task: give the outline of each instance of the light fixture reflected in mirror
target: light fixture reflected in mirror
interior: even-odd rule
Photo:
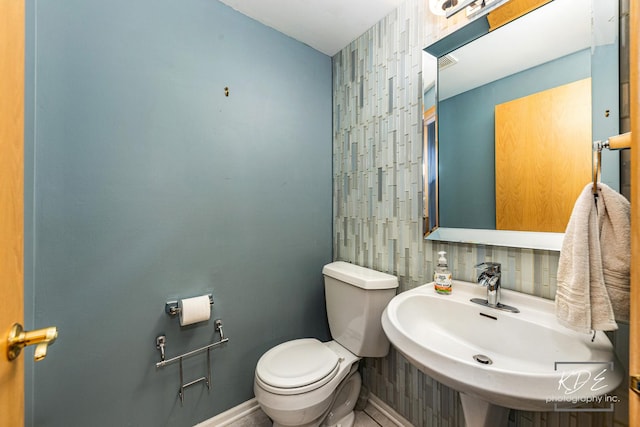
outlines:
[[[429,0],[429,9],[432,14],[439,16],[445,16],[449,18],[466,8],[467,8],[466,14],[468,18],[474,17],[478,15],[486,13],[503,3],[510,0]]]
[[[458,0],[434,0],[429,0],[429,9],[432,14],[440,16],[444,16],[446,12],[446,8],[451,6],[452,1],[455,1],[456,5]]]

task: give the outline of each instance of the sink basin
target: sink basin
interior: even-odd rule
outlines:
[[[397,295],[389,304],[381,317],[383,328],[391,343],[414,365],[429,376],[461,393],[463,406],[467,406],[465,400],[474,399],[503,407],[532,411],[550,411],[580,405],[602,395],[603,408],[609,407],[607,396],[621,383],[624,370],[615,355],[612,344],[603,332],[597,332],[592,342],[592,334],[580,334],[562,326],[556,321],[553,301],[503,289],[500,302],[519,308],[520,313],[512,313],[487,307],[471,302],[470,298],[486,298],[486,289],[476,284],[454,280],[452,295],[442,295],[435,292],[431,283]],[[470,419],[465,407],[465,419]]]

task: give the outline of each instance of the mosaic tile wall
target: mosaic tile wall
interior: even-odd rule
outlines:
[[[426,241],[421,236],[422,100],[421,64],[422,48],[465,23],[463,19],[455,18],[447,21],[427,13],[426,0],[407,0],[404,4],[333,57],[334,113],[334,257],[399,276],[401,292],[431,281],[438,250],[446,250],[454,278],[470,281],[475,279],[474,265],[487,260],[502,262],[505,287],[546,298],[553,298],[555,294],[558,252]],[[362,370],[365,386],[416,426],[464,426],[464,419],[457,393],[420,372],[393,349],[385,359],[366,359]],[[616,405],[616,413],[534,413],[511,411],[510,424],[514,426],[624,426],[627,422],[627,409],[624,402]],[[612,336],[624,345],[627,337]],[[617,394],[626,402],[624,389]]]

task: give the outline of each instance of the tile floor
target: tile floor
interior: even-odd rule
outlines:
[[[356,418],[354,427],[396,427],[396,425],[383,414],[370,404],[368,404],[363,411],[356,411]],[[230,424],[229,427],[271,427],[272,424],[268,417],[259,409],[242,419]]]

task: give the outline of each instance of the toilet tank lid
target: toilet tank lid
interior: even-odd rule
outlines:
[[[323,275],[348,283],[361,288],[373,290],[378,289],[390,289],[398,287],[398,281],[397,277],[392,275],[370,269],[346,262],[342,261],[337,261],[324,266],[322,271]]]

